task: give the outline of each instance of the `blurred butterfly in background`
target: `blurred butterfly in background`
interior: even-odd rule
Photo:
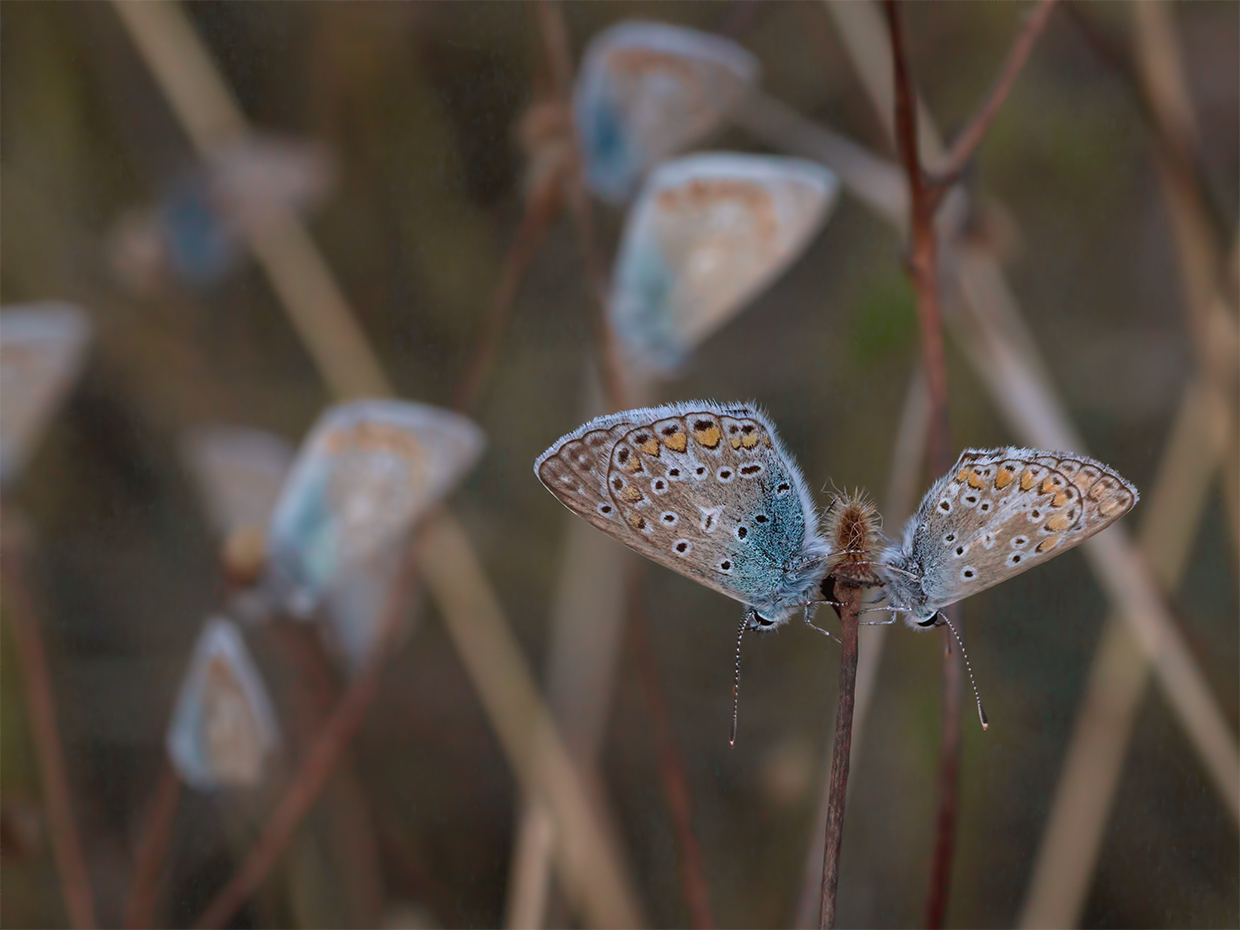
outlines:
[[[267,758],[278,748],[280,740],[275,714],[264,684],[235,624],[218,616],[209,620],[198,638],[166,737],[167,752],[180,777],[189,785],[201,791],[254,787],[261,782]]]
[[[156,207],[135,209],[123,216],[109,238],[111,268],[119,281],[134,293],[152,295],[171,284],[205,287],[219,282],[238,266],[248,238],[258,234],[283,213],[306,214],[325,199],[334,182],[334,166],[329,153],[321,144],[254,132],[209,154],[199,166],[173,185]]]
[[[91,332],[90,321],[81,309],[71,304],[48,302],[13,305],[0,312],[0,486],[7,486],[16,479],[35,450],[43,432],[80,373]]]
[[[759,61],[733,41],[691,29],[656,22],[628,21],[598,33],[586,48],[574,91],[574,120],[579,134],[589,189],[602,199],[621,204],[635,193],[643,176],[658,163],[692,146],[722,126],[727,112],[761,79]]]
[[[273,514],[267,539],[269,581],[280,602],[295,615],[308,616],[334,586],[398,544],[421,518],[468,472],[480,455],[485,441],[481,430],[463,416],[427,405],[393,400],[363,400],[328,408],[308,435],[290,471]]]
[[[607,315],[631,368],[642,373],[667,374],[674,370],[696,344],[727,322],[799,257],[826,220],[838,194],[838,181],[832,173],[816,163],[790,158],[730,153],[693,155],[660,165],[651,175],[628,215],[617,258]]]

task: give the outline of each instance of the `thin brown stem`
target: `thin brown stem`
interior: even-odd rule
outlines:
[[[596,329],[604,390],[609,406],[614,409],[622,408],[627,391],[625,379],[612,332],[606,317],[606,304],[609,282],[607,268],[596,242],[592,205],[585,183],[584,163],[577,129],[571,118],[571,85],[573,70],[570,47],[561,8],[554,0],[537,0],[536,9],[546,53],[555,82],[555,93],[570,121],[573,155],[564,193],[577,230],[589,287],[597,304]]]
[[[648,717],[653,725],[652,738],[657,748],[665,798],[672,820],[678,851],[681,886],[690,914],[690,925],[697,930],[715,927],[700,847],[692,826],[692,805],[683,753],[672,732],[665,693],[662,687],[656,659],[650,640],[648,619],[636,591],[638,577],[635,571],[630,577],[629,592],[630,613],[628,631],[637,661],[642,691]]]
[[[224,926],[257,890],[290,842],[296,828],[318,798],[341,759],[348,744],[359,728],[371,703],[376,695],[398,620],[415,586],[412,560],[407,560],[390,597],[383,631],[365,666],[348,688],[318,733],[277,806],[270,816],[253,848],[231,880],[219,891],[195,924],[198,929]]]
[[[183,783],[166,759],[161,768],[159,779],[144,816],[141,836],[135,854],[134,871],[130,895],[126,905],[123,926],[129,930],[143,930],[151,926],[158,901],[160,887],[159,880],[164,868]]]
[[[933,219],[938,199],[927,186],[919,157],[915,97],[913,92],[901,22],[899,2],[886,0],[885,8],[893,56],[897,140],[910,188],[910,226],[912,241],[908,270],[916,295],[921,335],[922,356],[928,383],[931,414],[927,456],[934,475],[945,474],[950,464],[946,369],[944,360],[938,273],[938,239]],[[962,675],[960,655],[949,644],[944,656],[943,687],[944,724],[936,786],[936,839],[931,884],[927,898],[925,925],[933,929],[942,926],[949,892],[955,839],[960,748],[960,718]]]
[[[935,788],[935,845],[923,925],[932,930],[943,927],[950,891],[957,823],[963,689],[962,658],[952,643],[946,626],[942,632],[944,642],[942,739]],[[948,609],[948,615],[958,632],[963,632],[957,609]]]
[[[97,926],[92,888],[74,815],[44,644],[30,594],[25,584],[20,555],[6,542],[0,549],[3,570],[6,610],[21,665],[27,707],[40,773],[49,834],[65,907],[71,925],[78,930]]]
[[[935,202],[926,183],[918,152],[918,132],[916,114],[916,98],[912,89],[901,23],[900,6],[895,0],[888,0],[884,5],[892,44],[895,79],[896,132],[901,161],[904,166],[910,190],[910,227],[912,239],[908,263],[908,272],[915,291],[920,328],[923,363],[926,373],[931,409],[931,428],[929,438],[929,459],[932,471],[941,475],[949,466],[946,371],[944,358],[938,278],[938,242],[934,222]]]
[[[952,146],[946,161],[935,174],[935,186],[943,193],[961,174],[985,136],[998,112],[1027,61],[1038,38],[1044,30],[1057,0],[1039,0],[1038,5],[1029,17],[1010,48],[1006,59],[987,98]]]
[[[819,927],[825,930],[835,927],[840,858],[850,761],[858,652],[859,615],[863,588],[836,582],[833,593],[842,625],[842,644],[838,698],[830,778],[829,799],[824,846],[822,885]]]
[[[468,412],[477,402],[493,365],[498,346],[523,280],[535,258],[559,209],[562,175],[557,173],[547,179],[529,194],[521,221],[506,252],[489,316],[457,391],[454,408],[463,413]]]

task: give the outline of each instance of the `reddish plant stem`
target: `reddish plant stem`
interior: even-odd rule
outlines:
[[[662,687],[656,659],[650,640],[648,618],[640,603],[637,569],[630,575],[629,592],[630,605],[628,631],[638,666],[642,692],[648,716],[653,726],[652,737],[659,755],[659,766],[666,801],[673,824],[678,850],[679,868],[682,890],[690,912],[691,926],[698,930],[715,927],[700,847],[692,826],[692,805],[683,753],[671,730],[666,696]]]
[[[521,221],[507,249],[488,320],[457,390],[454,406],[459,412],[468,412],[477,402],[494,362],[495,355],[522,282],[535,258],[560,207],[562,175],[557,174],[548,178],[529,194]]]
[[[858,650],[858,635],[862,588],[838,583],[834,586],[834,596],[841,605],[837,608],[842,624],[842,643],[838,699],[829,788],[829,800],[824,845],[822,890],[819,923],[821,930],[833,929],[836,919],[836,901],[850,760]]]
[[[143,930],[151,926],[158,900],[160,876],[164,868],[183,783],[166,759],[161,768],[158,782],[144,814],[142,832],[135,854],[134,871],[130,895],[126,905],[123,926],[129,930]]]
[[[910,186],[910,225],[912,241],[908,270],[916,295],[924,367],[926,372],[931,411],[928,458],[933,474],[942,475],[950,466],[946,371],[941,324],[941,308],[938,283],[938,244],[934,221],[935,210],[939,199],[927,186],[919,157],[916,110],[901,23],[900,6],[896,0],[886,0],[884,6],[891,39],[893,58],[897,141]],[[936,785],[936,842],[924,924],[932,930],[942,926],[949,894],[955,841],[960,745],[961,660],[957,651],[950,648],[949,634],[944,631],[943,731]]]
[[[606,265],[596,243],[591,200],[585,186],[584,160],[575,123],[571,118],[571,86],[573,67],[567,32],[560,7],[554,0],[537,0],[536,9],[548,60],[555,83],[555,93],[568,116],[571,133],[573,155],[564,193],[576,226],[588,283],[597,304],[596,333],[604,391],[611,409],[620,409],[627,391],[625,378],[612,331],[606,317],[606,305],[609,281]]]
[[[415,587],[412,561],[407,559],[390,596],[383,631],[366,664],[348,688],[319,731],[277,806],[268,819],[256,843],[234,876],[217,894],[195,924],[198,929],[224,926],[256,891],[290,842],[296,828],[318,798],[334,771],[348,744],[359,728],[371,703],[378,692],[381,676],[400,614],[411,597]]]
[[[1020,72],[1026,63],[1038,38],[1044,30],[1057,0],[1040,0],[1037,6],[1012,44],[1005,61],[987,98],[967,126],[956,139],[945,163],[936,174],[934,190],[936,201],[957,180],[985,136]]]
[[[44,644],[30,594],[24,582],[20,553],[11,550],[7,540],[0,548],[8,616],[21,666],[32,735],[39,764],[48,829],[65,907],[71,925],[78,930],[97,926],[92,888],[74,815]]]
[[[944,473],[950,465],[947,402],[947,382],[941,322],[941,308],[938,283],[938,244],[934,221],[936,198],[932,196],[920,163],[915,98],[912,90],[900,19],[900,6],[896,0],[887,0],[884,4],[892,43],[895,78],[896,132],[900,156],[909,182],[911,246],[908,262],[908,272],[915,291],[921,337],[922,359],[926,374],[931,410],[931,428],[929,434],[929,464],[936,475]]]
[[[554,0],[538,0],[536,9],[556,93],[568,117],[573,145],[572,168],[564,179],[565,197],[577,227],[589,286],[597,302],[596,335],[606,405],[614,411],[628,407],[628,387],[606,311],[609,274],[595,239],[591,201],[585,185],[584,160],[571,106],[572,59],[562,11]],[[714,927],[699,844],[692,828],[691,799],[682,753],[670,725],[665,694],[662,689],[643,611],[634,607],[630,612],[629,631],[638,663],[646,706],[660,756],[660,774],[677,841],[682,888],[694,928]],[[637,605],[636,589],[639,575],[631,574],[628,594],[630,605]]]

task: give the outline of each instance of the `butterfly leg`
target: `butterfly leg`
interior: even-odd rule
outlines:
[[[832,633],[825,629],[816,625],[812,620],[807,610],[804,616],[804,620],[808,626],[826,636],[830,639],[842,645],[842,641],[835,637]],[[831,602],[823,602],[826,603],[833,603]]]

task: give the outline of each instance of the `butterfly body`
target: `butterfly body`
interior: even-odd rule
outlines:
[[[571,510],[641,554],[749,606],[753,628],[777,627],[815,598],[826,571],[830,547],[819,533],[816,510],[798,466],[784,449],[769,418],[754,406],[696,401],[621,412],[594,420],[561,438],[537,459],[534,471],[545,486]]]
[[[904,611],[910,626],[933,626],[938,610],[1035,566],[1073,547],[1112,524],[1133,507],[1139,496],[1135,487],[1103,463],[1074,454],[1007,447],[988,450],[965,450],[954,467],[931,487],[906,527],[902,542],[883,552],[878,568],[891,607]]]

